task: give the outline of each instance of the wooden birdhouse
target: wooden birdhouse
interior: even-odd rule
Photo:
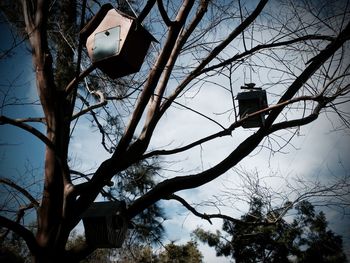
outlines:
[[[119,78],[139,71],[141,67],[151,42],[156,40],[142,25],[138,23],[136,18],[132,17],[113,8],[112,4],[104,4],[99,11],[80,32],[81,41],[86,44],[87,51],[90,58],[95,65],[111,78]]]
[[[255,83],[250,83],[240,88],[243,89],[248,89],[249,91],[242,92],[237,94],[237,98],[239,105],[239,114],[241,119],[248,115],[268,107],[267,100],[266,91],[259,88],[255,88]],[[265,122],[265,115],[267,113],[262,113],[255,116],[247,118],[242,124],[242,128],[251,128],[260,127],[264,126]]]
[[[100,248],[119,248],[121,247],[126,236],[128,226],[127,221],[125,217],[125,202],[116,201],[110,202],[97,202],[93,203],[83,215],[82,218],[85,230],[85,235],[87,243],[95,247]]]

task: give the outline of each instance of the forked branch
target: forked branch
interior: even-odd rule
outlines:
[[[263,109],[247,115],[239,120],[230,125],[229,127],[210,135],[200,139],[182,147],[177,148],[170,150],[158,150],[152,151],[143,155],[144,159],[157,155],[169,155],[178,153],[183,152],[197,146],[215,139],[225,136],[230,136],[234,130],[242,125],[247,120],[254,117],[270,111],[274,109],[281,108],[292,104],[297,102],[310,100],[314,101],[318,101],[322,99],[322,94],[314,96],[303,96],[288,100],[275,105],[272,105],[267,108]],[[321,109],[317,108],[311,115],[302,119],[295,120],[277,124],[272,127],[269,131],[272,133],[283,128],[287,128],[304,125],[316,119]]]
[[[39,203],[28,191],[11,180],[6,178],[0,178],[0,182],[1,184],[5,184],[15,189],[25,196],[33,205],[36,209],[38,208],[40,204]]]
[[[207,183],[218,177],[233,167],[254,150],[270,132],[269,129],[285,107],[279,107],[272,110],[266,120],[265,127],[261,127],[258,131],[246,139],[225,158],[216,165],[200,173],[184,176],[180,176],[163,181],[154,187],[154,188],[131,204],[128,209],[128,215],[131,219],[133,217],[153,203],[174,193],[181,190],[195,188]],[[334,41],[333,41],[315,57],[305,70],[300,74],[281,97],[278,103],[283,103],[288,100],[291,100],[296,93],[302,88],[304,84],[330,57],[336,53],[339,48],[344,44],[350,34],[350,22]]]
[[[206,220],[211,224],[212,224],[212,221],[210,219],[216,218],[220,219],[224,219],[234,223],[242,222],[238,219],[236,219],[226,215],[222,214],[211,214],[201,213],[199,212],[193,207],[184,199],[177,195],[173,194],[164,199],[168,200],[172,199],[177,201],[179,202],[187,209],[196,216]]]
[[[161,111],[163,113],[169,108],[172,103],[192,80],[196,78],[201,71],[214,59],[238,36],[256,19],[263,9],[268,1],[269,0],[261,0],[257,6],[251,14],[237,27],[231,32],[225,40],[224,40],[211,51],[206,58],[204,58],[201,62],[188,76],[188,77],[183,80],[174,92],[170,95],[168,100],[163,103]]]
[[[168,27],[172,25],[174,22],[170,20],[170,19],[164,7],[163,1],[161,0],[157,0],[157,2],[158,8],[164,22]]]
[[[77,113],[72,116],[72,120],[73,120],[80,117],[81,116],[95,109],[105,106],[107,104],[107,100],[105,98],[104,94],[100,91],[94,91],[94,94],[98,96],[100,100],[98,103],[90,106],[89,104],[88,107]],[[87,101],[84,102],[87,103]]]
[[[292,206],[292,204],[288,206],[290,207],[285,208],[283,213],[277,217],[272,220],[259,221],[255,222],[245,222],[239,219],[234,218],[230,216],[223,214],[212,214],[200,213],[184,199],[177,195],[173,194],[163,199],[170,200],[175,200],[179,202],[187,209],[196,216],[206,220],[211,224],[212,224],[211,218],[212,219],[221,219],[226,220],[234,224],[238,223],[240,224],[255,225],[267,225],[276,224],[279,220],[283,219],[282,218]]]

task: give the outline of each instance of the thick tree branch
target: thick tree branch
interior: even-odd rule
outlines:
[[[344,30],[340,32],[336,39],[332,41],[329,45],[316,56],[312,60],[311,62],[295,81],[291,84],[287,90],[282,96],[279,101],[278,104],[288,100],[292,98],[304,84],[314,73],[317,70],[345,43],[345,41],[349,40],[350,32],[350,23],[348,23],[344,29]],[[266,119],[265,124],[268,127],[272,125],[282,111],[284,107],[273,109]]]
[[[147,105],[150,101],[156,87],[176,43],[177,39],[189,13],[194,3],[194,0],[186,0],[182,5],[178,14],[176,18],[176,22],[170,27],[167,39],[163,48],[153,68],[149,74],[148,79],[136,105],[133,112],[124,134],[121,139],[113,156],[114,158],[128,147],[130,142],[132,139],[136,128],[144,112]],[[144,148],[147,145],[143,145]]]
[[[35,27],[34,20],[34,14],[33,5],[32,1],[28,0],[22,0],[22,2],[24,18],[26,26],[26,30],[28,33],[28,35],[30,35],[32,31],[33,32]]]
[[[51,141],[43,134],[38,130],[31,126],[25,123],[24,123],[20,120],[18,121],[14,119],[12,119],[2,115],[1,117],[0,115],[0,125],[7,124],[9,124],[20,128],[30,133],[39,139],[46,144],[49,148],[53,149],[55,148]]]
[[[5,217],[0,215],[0,226],[4,227],[9,229],[23,238],[32,254],[36,256],[39,252],[39,247],[36,241],[35,237],[32,232],[27,229],[21,225],[13,221],[8,219]]]
[[[241,59],[242,59],[257,52],[257,51],[274,48],[279,47],[286,46],[305,41],[310,40],[322,40],[333,41],[334,37],[319,35],[306,35],[301,37],[289,40],[267,44],[264,44],[258,45],[244,52],[235,55],[229,59],[223,61],[217,64],[205,68],[200,71],[196,77],[197,77],[205,73],[221,68]]]
[[[183,46],[198,25],[201,20],[206,12],[209,1],[204,0],[199,7],[198,11],[186,30],[184,30],[178,38],[173,49],[163,72],[162,77],[159,81],[155,92],[155,96],[150,106],[147,114],[147,118],[141,134],[138,138],[146,145],[148,145],[156,125],[160,119],[162,115],[159,111],[161,102],[172,72],[176,61],[178,57]],[[213,121],[221,127],[223,128],[220,124],[200,113],[190,109],[200,115]],[[181,106],[186,108],[186,106],[182,105]]]
[[[256,18],[263,8],[267,1],[261,1],[251,15],[239,26],[219,45],[213,50],[189,76],[189,77],[185,79],[171,96],[165,100],[161,107],[160,111],[158,110],[160,101],[170,76],[172,70],[178,55],[181,49],[186,42],[188,38],[199,23],[206,12],[209,1],[202,1],[198,13],[190,24],[189,28],[186,30],[177,43],[173,51],[167,64],[166,70],[164,73],[163,78],[158,87],[156,94],[158,95],[149,110],[147,120],[140,138],[146,146],[149,141],[155,127],[157,123],[168,107],[172,104],[175,99],[191,80],[194,79],[196,74],[212,60],[243,30]]]
[[[169,18],[167,13],[164,7],[163,1],[161,0],[157,0],[157,3],[159,11],[164,22],[169,28],[174,22],[169,19],[171,18]]]
[[[137,18],[138,23],[140,23],[140,25],[152,9],[156,1],[157,0],[148,0],[145,6]]]
[[[227,128],[224,128],[223,130],[205,137],[191,143],[182,147],[170,150],[157,150],[147,153],[143,155],[143,159],[145,159],[157,155],[169,155],[178,153],[183,152],[197,146],[215,139],[225,136],[230,136],[234,130],[242,125],[247,120],[254,117],[265,113],[277,108],[281,108],[286,106],[297,102],[310,100],[314,101],[318,101],[322,99],[321,94],[314,96],[303,96],[288,100],[278,104],[270,106],[264,109],[249,114],[237,121],[232,124]],[[292,127],[293,122],[292,121],[288,127]],[[295,126],[299,126],[299,124],[295,124]]]
[[[239,162],[257,147],[266,134],[263,130],[259,130],[258,132],[250,136],[244,141],[228,156],[219,163],[211,168],[200,173],[184,176],[180,176],[162,181],[151,190],[131,204],[128,209],[128,216],[132,218],[150,205],[167,196],[178,191],[198,187],[211,181],[223,174]]]
[[[131,218],[150,205],[167,196],[178,191],[197,187],[209,182],[218,177],[237,164],[257,147],[264,137],[269,133],[269,129],[273,123],[282,111],[284,107],[279,107],[272,110],[265,122],[265,127],[260,128],[257,132],[246,139],[224,159],[216,165],[200,173],[191,175],[175,177],[171,179],[165,180],[157,185],[151,190],[143,196],[136,200],[128,209],[128,216]],[[350,22],[334,41],[333,41],[313,59],[309,66],[301,73],[282,96],[278,104],[286,101],[292,98],[296,93],[313,74],[320,67],[343,45],[345,41],[349,39],[350,31]]]
[[[37,0],[36,3],[35,23],[35,25],[41,28],[44,22],[45,23],[46,23],[47,13],[46,11],[48,6],[45,0]]]
[[[30,203],[25,206],[20,206],[17,212],[16,219],[14,222],[19,224],[23,217],[24,217],[25,213],[25,211],[33,208],[34,207],[33,203]],[[8,230],[4,232],[4,233],[0,235],[0,243],[5,239],[11,230],[10,229],[6,229]]]
[[[114,159],[107,159],[100,165],[94,174],[90,181],[75,186],[75,193],[79,196],[75,203],[74,208],[75,206],[72,222],[73,225],[77,224],[80,220],[81,213],[83,213],[95,199],[100,192],[102,188],[106,185],[110,183],[110,178],[111,178],[126,166],[128,166],[127,160],[120,160],[117,164]],[[124,165],[123,168],[119,166]]]
[[[257,17],[261,12],[265,6],[268,0],[261,0],[253,12],[237,27],[229,34],[229,36],[213,49],[205,59],[183,80],[174,92],[170,95],[168,100],[163,103],[161,111],[163,113],[169,108],[171,104],[179,95],[192,80],[196,78],[201,71],[228,46],[231,42],[245,30]]]
[[[319,114],[319,112],[318,111],[314,111],[313,113],[306,117],[298,119],[286,121],[278,123],[272,125],[268,131],[270,134],[279,130],[285,129],[293,127],[303,126],[308,124],[314,121],[318,118]]]

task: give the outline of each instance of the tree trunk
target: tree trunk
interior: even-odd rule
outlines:
[[[65,212],[66,185],[71,185],[68,164],[68,148],[70,137],[70,125],[75,97],[74,91],[69,97],[64,94],[65,87],[74,77],[74,53],[67,41],[76,38],[76,1],[65,0],[57,2],[52,8],[53,20],[60,25],[59,32],[54,38],[54,43],[56,52],[52,58],[47,40],[47,30],[50,25],[47,21],[48,7],[47,1],[37,7],[35,13],[29,8],[24,7],[25,14],[28,18],[26,22],[28,32],[33,50],[33,63],[36,69],[37,88],[45,116],[47,128],[46,136],[52,144],[46,146],[45,159],[44,184],[42,199],[38,214],[38,228],[36,238],[40,249],[35,257],[35,262],[64,262],[65,247],[70,231],[69,217]]]

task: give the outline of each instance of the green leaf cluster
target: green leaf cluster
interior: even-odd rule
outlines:
[[[248,213],[242,216],[240,222],[233,222],[225,220],[222,227],[224,234],[219,231],[215,233],[201,229],[196,229],[194,232],[196,238],[212,247],[214,247],[218,256],[231,256],[238,263],[254,263],[258,262],[275,263],[288,263],[292,262],[301,263],[313,262],[326,263],[338,263],[347,262],[346,256],[343,250],[342,241],[341,237],[328,229],[328,224],[325,215],[322,211],[317,213],[311,203],[307,201],[300,202],[295,208],[296,215],[290,223],[280,215],[277,209],[273,211],[274,218],[280,218],[274,222],[271,222],[272,212],[267,212],[266,205],[259,199],[253,199],[250,204],[250,208]]]

